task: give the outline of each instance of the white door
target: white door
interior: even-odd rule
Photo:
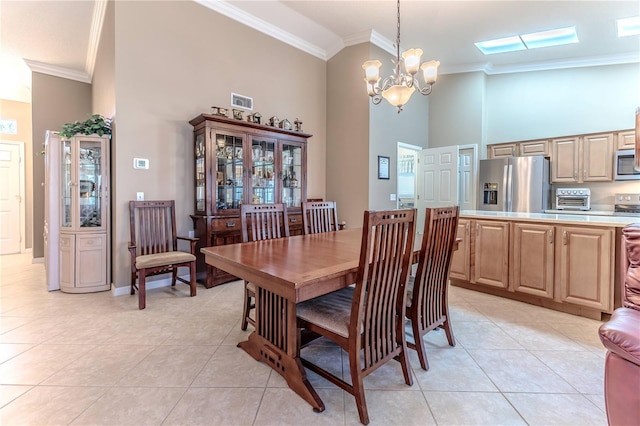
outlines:
[[[21,171],[20,145],[8,143],[0,143],[0,254],[20,253],[21,249]]]
[[[476,210],[477,208],[476,200],[477,188],[477,145],[467,145],[459,147],[459,204],[461,210]]]
[[[424,216],[426,208],[449,206],[458,204],[458,146],[451,146],[447,147],[425,149],[421,151],[420,156],[418,186],[418,221],[417,225],[418,231],[421,233],[424,227]]]

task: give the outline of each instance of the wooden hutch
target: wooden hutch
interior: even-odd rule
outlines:
[[[194,128],[195,191],[193,220],[195,236],[199,238],[197,253],[197,278],[209,288],[237,278],[221,270],[207,265],[200,251],[202,247],[222,245],[241,242],[240,207],[242,203],[283,203],[288,206],[289,227],[291,235],[302,234],[301,202],[306,199],[307,175],[306,144],[310,134],[244,121],[232,119],[220,115],[202,114],[189,121]]]

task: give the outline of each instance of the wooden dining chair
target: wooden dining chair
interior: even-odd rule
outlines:
[[[130,225],[130,240],[128,246],[131,258],[131,296],[138,289],[139,309],[144,309],[146,305],[146,277],[159,274],[172,273],[172,286],[176,285],[176,280],[190,285],[190,297],[196,296],[196,272],[195,267],[197,238],[181,237],[176,235],[175,204],[174,200],[167,201],[129,201]],[[190,241],[190,252],[178,251],[178,240]],[[188,267],[190,276],[189,282],[178,275],[178,267]],[[136,278],[139,283],[136,287]]]
[[[408,341],[407,346],[416,350],[420,361],[421,368],[425,370],[429,369],[423,338],[426,333],[439,327],[445,330],[449,345],[455,346],[455,341],[451,325],[448,303],[448,285],[451,262],[453,254],[459,217],[459,206],[438,208],[427,208],[422,243],[415,277],[410,277],[409,282],[407,299],[406,316],[410,319],[413,332],[414,342]]]
[[[406,385],[413,385],[408,359],[404,328],[404,313],[406,300],[406,286],[412,261],[416,213],[414,209],[371,212],[365,212],[361,247],[355,287],[352,286],[297,304],[298,327],[316,333],[335,342],[348,353],[351,378],[351,384],[302,357],[303,365],[355,396],[360,420],[364,425],[369,423],[363,383],[363,379],[389,360],[394,359],[400,361]]]
[[[241,209],[242,242],[258,241],[288,237],[290,236],[288,224],[287,207],[283,204],[242,204]],[[250,316],[250,311],[255,308],[255,296],[256,292],[255,285],[245,280],[244,283],[244,303],[241,329],[246,330],[249,323],[255,326],[255,321]]]
[[[335,231],[339,229],[337,213],[337,207],[335,201],[325,201],[311,202],[307,201],[302,203],[302,214],[304,234],[311,234]]]

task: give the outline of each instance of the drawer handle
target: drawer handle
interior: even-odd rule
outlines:
[[[563,245],[567,245],[568,243],[568,238],[567,240],[568,234],[567,236],[567,231],[563,231]]]
[[[290,222],[297,222],[297,218],[290,218]]]
[[[231,227],[235,227],[236,223],[233,221],[228,221],[230,222],[226,222],[226,227],[230,228]]]
[[[553,244],[553,231],[554,230],[550,229],[548,231],[548,240],[549,244]]]

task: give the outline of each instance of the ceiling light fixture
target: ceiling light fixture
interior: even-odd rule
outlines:
[[[400,58],[400,0],[397,0],[397,34],[395,46],[396,50],[395,66],[394,73],[383,80],[379,86],[381,61],[375,60],[366,61],[362,66],[365,72],[365,79],[368,94],[373,104],[378,105],[384,97],[389,103],[398,108],[398,114],[402,111],[403,106],[408,102],[416,88],[423,95],[429,95],[437,79],[437,73],[440,62],[433,60],[420,64],[423,51],[419,49],[410,49],[404,52]],[[422,70],[423,79],[426,86],[422,88],[415,76],[418,70]]]
[[[575,27],[568,27],[513,36],[497,39],[474,43],[481,52],[486,55],[546,47],[577,43],[579,42]]]

